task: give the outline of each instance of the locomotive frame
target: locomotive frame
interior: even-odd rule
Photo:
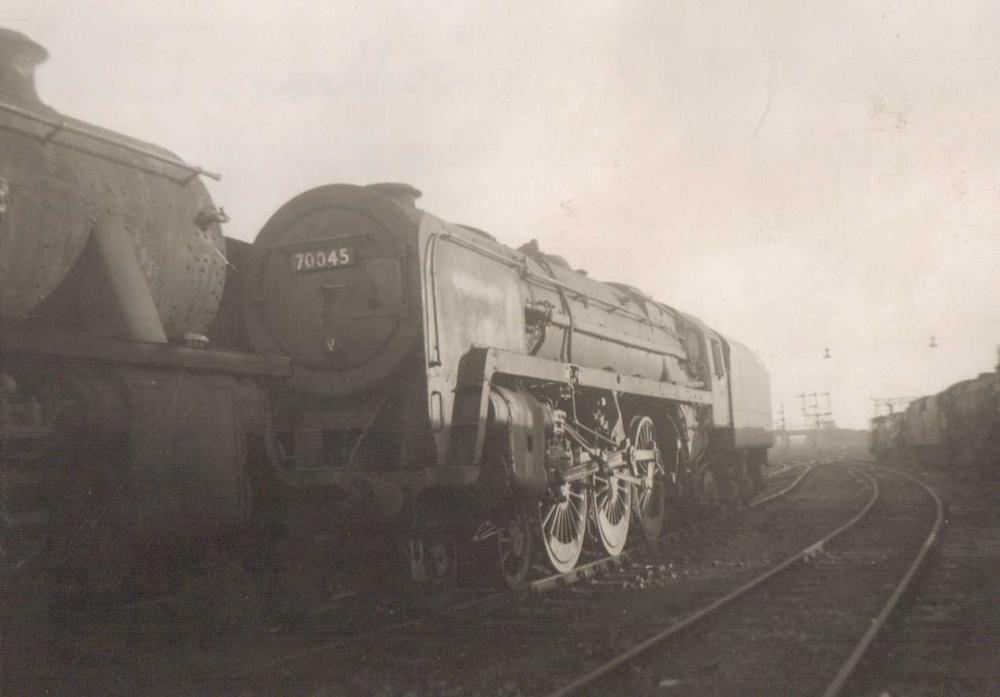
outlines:
[[[331,486],[336,496],[400,531],[414,580],[435,578],[425,562],[434,559],[444,585],[459,548],[497,536],[500,541],[540,539],[552,567],[565,571],[576,563],[588,532],[608,554],[621,554],[631,526],[650,539],[662,530],[668,498],[717,502],[721,495],[745,501],[759,484],[771,436],[768,376],[754,355],[691,317],[655,301],[630,286],[599,283],[530,245],[514,251],[478,229],[441,220],[415,207],[420,192],[405,184],[328,185],[299,194],[274,214],[255,243],[244,252],[242,287],[250,345],[259,352],[281,348],[292,357],[293,378],[274,400],[278,479],[301,492]],[[356,263],[302,274],[289,257],[304,250],[334,248],[349,243]],[[529,562],[523,554],[517,567],[498,574],[511,585],[521,582]],[[560,519],[561,530],[544,529],[550,519]],[[380,437],[405,441],[378,448]],[[298,314],[294,325],[284,319],[293,306]],[[340,302],[330,319],[331,296]],[[511,552],[500,548],[495,563]]]

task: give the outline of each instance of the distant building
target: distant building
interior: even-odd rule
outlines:
[[[856,450],[866,451],[868,446],[868,430],[838,428],[833,420],[826,420],[819,423],[819,428],[803,429],[791,429],[777,432],[777,449],[789,448],[827,451]]]

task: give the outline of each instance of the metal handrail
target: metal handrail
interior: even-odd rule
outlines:
[[[8,112],[51,128],[50,132],[41,137],[43,143],[50,143],[63,144],[52,139],[61,132],[67,132],[82,136],[103,143],[112,145],[133,153],[141,155],[159,162],[174,166],[190,173],[191,177],[204,176],[217,181],[221,180],[221,174],[208,171],[198,166],[189,165],[179,159],[166,156],[132,144],[124,140],[74,125],[62,119],[49,117],[0,101],[0,110]],[[98,153],[90,153],[98,157],[104,157]]]
[[[680,341],[680,337],[674,329],[643,314],[610,302],[581,290],[576,287],[558,280],[550,276],[543,276],[527,268],[523,260],[527,255],[522,255],[522,259],[512,258],[465,239],[447,230],[438,236],[507,266],[518,269],[523,277],[530,282],[557,291],[562,290],[588,303],[600,305],[611,313],[617,313],[630,318],[640,323],[662,331]]]

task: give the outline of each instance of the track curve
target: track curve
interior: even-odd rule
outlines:
[[[874,619],[865,623],[865,631],[836,670],[829,673],[835,675],[822,694],[826,697],[838,695],[867,649],[893,610],[937,538],[943,516],[943,508],[937,495],[920,481],[904,473],[875,468],[859,463],[839,466],[856,472],[865,478],[871,488],[871,494],[864,507],[849,520],[811,544],[722,597],[695,610],[651,636],[593,668],[583,675],[548,693],[545,697],[560,697],[579,694],[600,694],[613,686],[616,691],[631,694],[642,694],[642,682],[611,683],[610,678],[621,675],[626,666],[632,667],[634,672],[642,671],[634,665],[643,662],[642,657],[674,637],[719,615],[726,608],[763,586],[776,577],[787,575],[792,569],[803,568],[807,562],[825,553],[828,545],[859,525],[883,498],[883,489],[876,477],[864,470],[870,470],[880,478],[901,477],[919,488],[934,505],[934,518],[916,553]],[[695,694],[726,694],[725,690],[720,691],[718,686],[701,683]],[[668,678],[658,686],[680,686],[684,681]],[[804,586],[810,594],[822,589],[814,580]],[[686,656],[698,653],[689,646],[682,653]],[[808,602],[808,595],[795,596],[799,602]],[[768,687],[761,695],[771,691],[782,692],[777,687]],[[742,622],[743,618],[729,618],[732,624]],[[741,685],[741,693],[752,693],[753,689],[745,691]],[[677,689],[676,694],[684,694],[684,689]],[[698,638],[689,641],[698,646]],[[732,626],[725,630],[732,634]],[[892,508],[889,503],[881,508]]]

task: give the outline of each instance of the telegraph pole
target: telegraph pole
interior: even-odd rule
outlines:
[[[918,397],[886,397],[884,398],[871,398],[873,405],[873,416],[877,417],[881,415],[894,414],[896,407],[903,409]],[[880,415],[880,409],[884,410]]]
[[[789,437],[787,431],[787,424],[783,400],[780,404],[776,427],[777,438],[778,436],[779,447],[785,448],[789,447]]]
[[[824,417],[832,417],[831,396],[829,392],[815,392],[811,393],[801,393],[795,396],[801,400],[801,412],[804,423],[807,429],[811,421],[813,434],[807,434],[807,444],[811,441],[811,447],[818,452],[822,452],[823,433],[821,429]],[[826,397],[826,408],[821,407],[820,397]]]

